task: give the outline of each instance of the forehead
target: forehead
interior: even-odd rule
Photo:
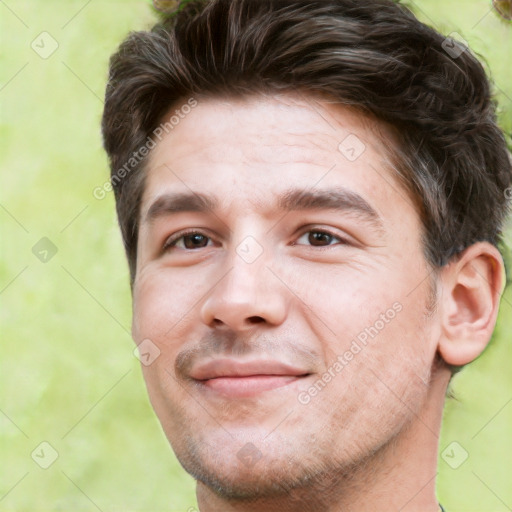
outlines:
[[[197,105],[165,134],[153,150],[149,160],[143,201],[142,216],[150,203],[164,191],[209,193],[233,203],[263,207],[267,200],[292,188],[312,189],[342,186],[367,196],[379,196],[381,202],[405,202],[412,206],[412,202],[390,169],[389,149],[391,136],[384,125],[361,113],[318,97],[287,94],[268,96],[256,96],[242,99],[224,98],[209,98],[198,100]],[[179,109],[177,105],[163,119],[163,123]]]

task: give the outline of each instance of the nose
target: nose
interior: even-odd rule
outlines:
[[[237,331],[249,330],[257,324],[268,324],[274,326],[283,323],[287,315],[288,303],[286,292],[277,279],[266,265],[266,260],[261,258],[254,262],[248,263],[235,253],[230,259],[227,272],[214,286],[201,306],[201,320],[210,327],[216,327],[225,326]]]

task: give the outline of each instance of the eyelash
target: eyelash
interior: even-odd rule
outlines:
[[[179,232],[167,238],[162,248],[162,252],[166,252],[175,247],[179,241],[190,235],[199,235],[204,236],[211,241],[212,238],[206,234],[198,230],[190,230],[183,232]],[[348,240],[329,231],[324,229],[319,229],[311,228],[299,234],[298,240],[308,234],[313,233],[320,233],[324,235],[327,235],[338,241],[336,244],[331,244],[320,246],[309,245],[310,247],[325,248],[334,245],[351,245]],[[186,251],[193,251],[198,249],[182,249]],[[305,244],[298,244],[295,242],[291,245],[307,245]]]

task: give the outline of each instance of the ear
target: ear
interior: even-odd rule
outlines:
[[[440,301],[441,311],[442,333],[439,341],[438,352],[446,363],[455,366],[462,366],[474,360],[483,352],[491,338],[494,329],[499,308],[500,299],[504,286],[504,264],[500,253],[491,243],[479,242],[469,247],[454,261],[448,264],[441,272],[442,294]]]

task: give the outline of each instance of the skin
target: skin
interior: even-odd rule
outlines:
[[[143,370],[151,402],[182,466],[198,480],[197,493],[200,511],[330,511],[373,510],[438,511],[435,488],[438,440],[443,405],[450,372],[444,363],[465,364],[477,357],[489,341],[496,319],[503,278],[503,264],[498,251],[486,242],[473,245],[451,264],[433,273],[424,256],[421,240],[422,226],[414,204],[386,164],[393,137],[383,125],[346,108],[312,96],[288,94],[241,99],[205,98],[158,143],[150,157],[141,209],[137,267],[133,291],[133,336],[136,344],[148,339],[160,349],[160,356]],[[242,396],[232,395],[233,387],[213,388],[191,378],[201,364],[221,358],[242,361],[261,359],[283,361],[304,373],[279,387]],[[290,188],[319,192],[344,190],[360,196],[378,214],[379,222],[358,210],[327,207],[295,210],[280,209],[279,200]],[[219,205],[202,211],[167,211],[160,197],[174,193],[214,195]],[[348,158],[338,147],[350,133],[366,146],[359,158]],[[378,333],[356,352],[353,343],[364,330],[378,325]],[[323,376],[328,382],[315,393],[310,390]],[[341,354],[345,363],[338,372],[333,366]],[[437,304],[432,305],[432,286],[437,290]]]

